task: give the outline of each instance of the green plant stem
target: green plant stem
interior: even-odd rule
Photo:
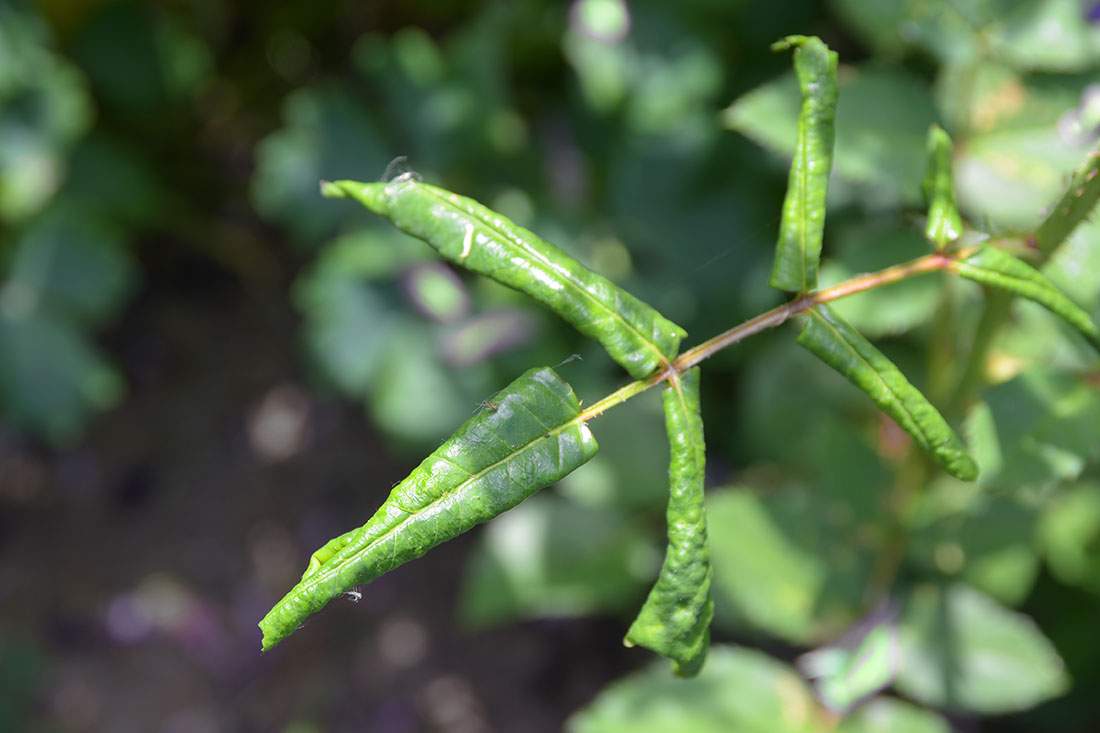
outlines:
[[[984,385],[986,378],[986,367],[989,353],[996,335],[1009,316],[1015,295],[1004,291],[987,289],[981,314],[975,329],[969,355],[953,394],[948,404],[950,414],[957,415],[966,409],[972,397]]]
[[[816,306],[922,274],[949,269],[952,263],[973,253],[973,248],[951,253],[934,253],[872,273],[861,275],[828,288],[808,293],[756,316],[680,354],[668,367],[645,378],[626,385],[583,410],[572,422],[585,422],[622,403],[675,375],[679,375],[722,350],[764,330],[781,325],[794,316]]]

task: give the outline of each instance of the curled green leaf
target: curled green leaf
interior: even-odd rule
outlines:
[[[693,676],[701,670],[709,642],[709,625],[713,615],[713,602],[710,595],[711,577],[704,508],[705,445],[699,403],[699,368],[693,368],[679,377],[671,377],[662,395],[671,454],[670,471],[670,496],[667,510],[668,548],[659,576],[639,614],[623,641],[629,646],[640,645],[673,660],[676,675]]]
[[[584,266],[552,244],[471,199],[418,181],[407,175],[390,182],[362,183],[343,181],[322,184],[325,197],[352,197],[370,210],[389,219],[400,230],[426,241],[448,260],[525,293],[554,311],[584,334],[601,343],[612,358],[638,379],[666,366],[675,357],[685,332],[651,307]]]
[[[773,50],[795,49],[794,64],[802,94],[802,103],[798,126],[797,142],[790,170],[788,188],[783,207],[776,257],[770,280],[772,288],[805,293],[817,286],[818,266],[822,245],[828,183],[831,171],[835,136],[834,123],[838,92],[836,73],[838,60],[837,54],[816,37],[791,36],[773,45]]]
[[[963,232],[963,224],[955,199],[952,170],[952,160],[953,146],[949,136],[939,125],[932,125],[928,132],[927,146],[929,160],[922,188],[928,207],[928,216],[925,233],[929,240],[935,244],[937,251],[943,251],[947,245],[960,237]]]
[[[332,540],[314,555],[302,580],[260,621],[265,651],[291,634],[306,617],[322,608],[336,596],[423,555],[428,550],[508,510],[539,489],[564,477],[594,456],[599,446],[585,424],[579,420],[580,406],[572,390],[551,368],[531,369],[493,397],[493,407],[474,416],[394,489],[386,501],[363,527]]]
[[[978,477],[978,468],[962,442],[931,403],[905,377],[896,366],[857,331],[822,304],[808,310],[806,323],[798,338],[798,342],[835,369],[863,391],[949,473],[962,480],[971,481]]]
[[[986,244],[968,257],[953,262],[949,268],[961,276],[987,286],[1005,290],[1041,304],[1081,332],[1096,349],[1100,351],[1100,330],[1090,316],[1037,270],[1026,263],[1001,249]]]
[[[1036,231],[1035,243],[1044,258],[1049,257],[1069,236],[1080,223],[1084,221],[1100,200],[1100,150],[1094,149],[1088,155],[1082,167],[1075,172],[1066,191]]]

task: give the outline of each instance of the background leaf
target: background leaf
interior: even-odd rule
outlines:
[[[896,684],[903,693],[930,705],[981,713],[1000,713],[1024,709],[1064,693],[1069,683],[1061,660],[1046,637],[1025,617],[1007,610],[987,597],[963,585],[941,588],[928,587],[917,589],[909,601],[901,623],[901,641],[904,660]]]
[[[115,312],[132,289],[134,276],[133,265],[116,233],[93,214],[78,209],[59,207],[46,213],[24,232],[13,254],[6,287],[29,289],[45,308],[72,321],[89,325],[100,325]]]
[[[1053,573],[1063,582],[1085,588],[1095,593],[1100,593],[1100,485],[1089,480],[1064,488],[1044,510],[1039,523],[1039,535],[1047,561]]]
[[[838,72],[839,94],[836,115],[835,175],[829,205],[848,200],[862,200],[866,205],[895,207],[900,203],[915,204],[920,201],[920,182],[924,169],[926,132],[937,116],[927,87],[904,71],[856,67]],[[738,131],[772,151],[789,157],[793,152],[798,114],[798,91],[794,76],[786,76],[761,86],[738,99],[723,112],[723,120],[728,128]]]
[[[646,532],[613,509],[580,505],[553,492],[537,495],[489,524],[481,535],[477,548],[470,559],[460,601],[460,612],[464,621],[477,629],[524,619],[571,618],[597,613],[629,613],[642,594],[650,573],[659,565],[660,557],[650,546]]]
[[[909,561],[928,572],[954,579],[960,578],[1004,603],[1015,606],[1024,600],[1036,581],[1039,565],[1035,544],[1036,519],[1033,510],[1023,500],[981,488],[981,484],[966,484],[944,477],[930,484],[915,502],[907,517],[909,536],[907,555]]]
[[[700,733],[722,733],[733,730],[751,733],[770,731],[793,733],[815,731],[815,704],[806,686],[791,669],[763,653],[738,647],[714,646],[702,674],[687,681],[674,677],[665,664],[656,664],[625,678],[610,686],[593,702],[570,719],[566,728],[572,733],[613,733],[630,731],[634,733],[667,733],[677,730],[689,730]],[[738,695],[727,694],[731,690],[740,690]]]
[[[723,628],[771,635],[792,642],[807,644],[840,632],[857,617],[873,559],[868,545],[875,543],[873,519],[877,506],[861,507],[861,491],[869,490],[865,475],[846,484],[844,480],[812,490],[787,485],[764,492],[738,488],[712,492],[707,501],[716,604],[716,624]]]
[[[886,287],[869,290],[834,302],[830,306],[836,314],[869,338],[898,335],[930,320],[937,306],[944,283],[942,277],[922,276],[904,280]],[[870,221],[838,228],[837,245],[832,256],[822,264],[819,287],[826,288],[863,273],[876,271],[897,263],[927,254],[928,243],[914,228],[891,221]]]
[[[843,719],[837,729],[837,733],[950,733],[951,729],[949,723],[936,713],[893,698],[881,697],[870,701],[862,706],[852,714]]]
[[[81,333],[65,323],[41,314],[27,315],[12,313],[0,313],[0,409],[13,424],[38,431],[57,441],[65,441],[74,438],[92,414],[115,404],[122,396],[124,386],[119,376],[100,353]],[[10,302],[19,295],[7,288],[4,294]]]
[[[1088,383],[1088,376],[1054,369],[1033,368],[1004,383],[995,386],[984,392],[984,405],[976,406],[967,419],[967,433],[982,469],[979,485],[1034,493],[1050,487],[1059,481],[1078,477],[1088,463],[1096,458],[1100,439],[1100,394]]]

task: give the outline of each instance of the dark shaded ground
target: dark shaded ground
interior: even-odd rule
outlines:
[[[340,599],[276,651],[260,655],[257,620],[294,583],[310,552],[330,537],[363,522],[410,467],[388,458],[356,406],[316,399],[305,386],[294,314],[278,290],[246,289],[224,275],[167,261],[149,269],[145,289],[116,328],[111,346],[121,357],[132,391],[122,407],[97,420],[83,442],[56,454],[4,436],[0,461],[0,635],[7,642],[6,664],[32,690],[34,727],[79,731],[263,731],[290,728],[296,731],[557,731],[565,717],[643,656],[623,649],[618,621],[544,622],[483,632],[464,631],[455,621],[456,598],[470,537],[461,538],[365,588],[360,602]]]

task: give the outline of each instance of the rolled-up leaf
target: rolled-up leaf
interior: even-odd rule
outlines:
[[[539,489],[564,477],[594,456],[599,446],[585,424],[578,420],[580,406],[571,388],[551,368],[531,369],[493,397],[493,405],[474,416],[393,489],[388,499],[362,528],[332,540],[316,553],[303,579],[260,621],[265,651],[292,633],[307,616],[321,609],[331,599],[424,554],[428,550],[508,510]]]
[[[1014,293],[1042,305],[1080,331],[1096,349],[1100,351],[1100,329],[1088,314],[1060,290],[1046,277],[1023,261],[1000,249],[986,245],[970,256],[952,263],[950,268],[961,276],[979,283]]]
[[[799,118],[797,143],[789,174],[788,188],[783,207],[776,257],[770,280],[771,287],[781,290],[804,293],[816,287],[823,234],[828,183],[831,171],[835,136],[834,123],[838,92],[836,73],[838,56],[816,37],[791,36],[773,45],[776,51],[794,47],[794,64],[802,94],[802,104]]]
[[[963,222],[957,207],[954,192],[952,169],[952,142],[945,130],[934,124],[929,131],[927,143],[929,161],[925,178],[922,187],[928,207],[928,216],[925,233],[929,240],[935,244],[938,252],[944,250],[949,243],[959,238],[963,232]]]
[[[639,645],[673,660],[675,673],[681,676],[695,676],[703,665],[709,641],[709,625],[713,615],[713,603],[710,595],[711,577],[704,510],[704,484],[705,446],[699,403],[699,369],[695,367],[678,378],[672,376],[662,395],[671,455],[670,470],[670,496],[667,510],[668,544],[665,559],[658,578],[639,614],[623,640],[628,646]]]
[[[962,442],[924,395],[909,382],[896,366],[857,331],[822,304],[808,310],[806,323],[798,338],[798,342],[839,372],[865,393],[947,471],[961,480],[972,481],[978,477],[978,467]]]
[[[584,334],[601,343],[612,358],[636,378],[643,378],[675,358],[685,330],[660,315],[656,310],[576,261],[562,250],[475,201],[406,176],[390,182],[366,183],[347,181],[325,183],[321,190],[326,197],[353,197],[370,210],[389,219],[399,229],[430,244],[447,260],[525,293],[554,311]]]

